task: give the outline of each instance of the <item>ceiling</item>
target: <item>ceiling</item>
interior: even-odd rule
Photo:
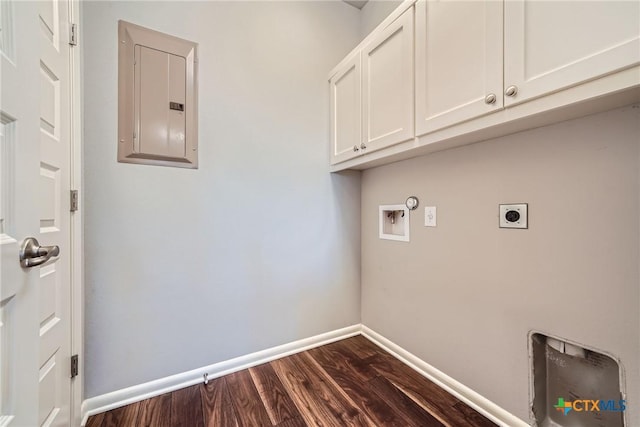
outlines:
[[[361,8],[366,4],[368,0],[342,0],[346,3],[350,5],[359,9],[363,9]]]

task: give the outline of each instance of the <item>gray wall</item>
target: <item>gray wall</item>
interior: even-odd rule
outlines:
[[[360,279],[359,174],[328,174],[328,136],[329,132],[327,74],[359,40],[359,11],[341,2],[83,2],[83,11],[86,270],[86,394],[87,398],[360,322]],[[117,125],[117,19],[126,20],[199,43],[200,169],[190,170],[116,163]]]
[[[396,8],[402,3],[402,0],[369,0],[361,10],[360,23],[360,38],[363,39],[379,24]]]
[[[626,374],[629,426],[640,425],[640,389],[640,295],[639,288],[640,230],[639,223],[640,109],[628,107],[364,171],[362,181],[362,323],[526,421],[528,417],[529,387],[528,332],[536,329],[619,356]],[[378,204],[402,203],[410,195],[417,195],[422,206],[411,214],[411,243],[378,240]],[[498,207],[499,203],[529,202],[529,230],[498,229]],[[424,228],[424,206],[438,206],[437,228]]]

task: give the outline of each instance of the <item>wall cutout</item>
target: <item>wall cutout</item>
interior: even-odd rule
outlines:
[[[118,162],[190,168],[198,168],[197,142],[197,44],[123,21],[119,21],[119,113]]]
[[[619,363],[609,356],[560,339],[533,332],[531,337],[533,384],[532,414],[538,427],[562,427],[566,426],[597,427],[623,427],[626,402],[621,389],[621,378]]]
[[[379,238],[389,240],[404,241],[408,242],[410,239],[410,234],[409,209],[403,204],[399,204],[397,205],[383,205],[379,206]]]

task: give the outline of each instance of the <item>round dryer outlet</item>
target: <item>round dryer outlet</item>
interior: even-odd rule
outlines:
[[[499,205],[499,227],[502,228],[528,229],[528,204],[524,203],[522,204],[503,204]]]

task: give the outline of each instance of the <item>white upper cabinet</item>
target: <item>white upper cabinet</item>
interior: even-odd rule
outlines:
[[[341,62],[333,71],[329,80],[330,90],[331,144],[331,164],[337,164],[361,155],[414,138],[414,133],[413,39],[413,8],[411,6],[395,19],[390,18],[388,24],[384,24],[361,43],[359,47]]]
[[[503,3],[499,1],[467,1],[449,0],[435,1],[419,0],[416,4],[416,30],[415,34],[416,52],[416,135],[421,135],[501,109],[503,104]]]
[[[413,8],[411,8],[370,40],[362,50],[363,100],[363,139],[360,148],[366,153],[414,138],[413,79]]]
[[[356,52],[341,63],[335,74],[330,79],[331,148],[331,163],[333,164],[350,159],[360,154],[361,134],[361,84],[360,53]]]
[[[562,1],[510,0],[504,2],[505,20],[505,107],[584,82],[640,63],[640,1]]]
[[[405,0],[344,60],[330,73],[332,132],[332,170],[362,169],[475,142],[635,103],[640,95],[640,0]]]

